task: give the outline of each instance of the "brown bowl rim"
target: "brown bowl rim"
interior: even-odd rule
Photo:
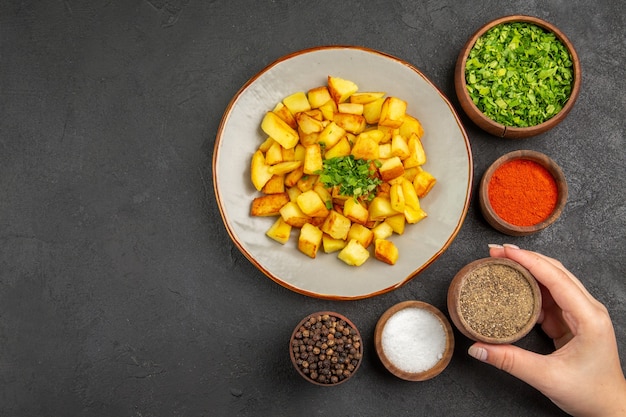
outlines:
[[[540,288],[538,283],[530,271],[517,262],[507,258],[486,257],[471,262],[459,270],[451,282],[448,290],[447,299],[448,310],[452,321],[457,329],[465,336],[472,340],[492,344],[508,344],[516,342],[526,336],[535,326],[539,318],[542,307],[542,297]],[[460,297],[461,289],[468,275],[473,271],[486,265],[506,265],[519,271],[529,284],[533,293],[533,314],[524,327],[516,333],[508,337],[502,338],[489,337],[481,334],[472,329],[464,318],[460,311]]]
[[[517,14],[500,17],[489,22],[480,27],[469,39],[460,52],[456,63],[454,76],[456,93],[460,104],[464,111],[472,121],[482,129],[495,136],[511,139],[523,139],[543,133],[551,129],[563,121],[573,107],[578,97],[582,81],[582,71],[579,57],[571,41],[560,29],[553,24],[538,17]],[[471,99],[467,90],[465,76],[466,60],[477,39],[490,29],[501,23],[524,22],[534,24],[555,34],[560,41],[567,47],[572,59],[574,76],[570,96],[560,112],[542,123],[528,127],[522,127],[506,126],[491,119],[483,114]]]
[[[407,300],[394,305],[385,311],[381,316],[376,324],[374,336],[375,342],[375,348],[380,360],[388,371],[397,377],[407,381],[425,381],[433,378],[441,373],[449,364],[453,355],[455,343],[453,329],[448,319],[439,309],[432,305],[422,301],[414,300]],[[446,346],[441,359],[431,368],[421,372],[413,373],[402,370],[392,363],[385,354],[382,345],[382,332],[385,325],[390,318],[396,313],[407,308],[417,308],[426,310],[435,316],[443,326],[446,337]]]
[[[321,310],[323,311],[314,312],[307,315],[296,325],[289,339],[289,352],[291,361],[294,368],[295,368],[299,375],[312,384],[320,386],[337,386],[351,379],[355,375],[363,361],[364,343],[358,328],[349,318],[342,314],[334,311],[326,310]],[[314,316],[322,316],[324,315],[329,315],[345,321],[349,325],[355,330],[361,342],[360,349],[361,357],[350,376],[336,383],[321,383],[314,380],[302,372],[296,361],[292,347],[292,343],[299,328],[309,319]]]
[[[532,150],[516,150],[501,156],[492,163],[482,176],[479,187],[479,205],[484,218],[492,227],[502,233],[513,236],[524,236],[532,234],[544,229],[551,225],[561,216],[568,199],[568,188],[566,178],[560,166],[550,157],[540,152]],[[550,216],[541,222],[530,226],[518,226],[507,222],[497,215],[492,206],[489,200],[488,193],[488,184],[496,169],[505,163],[519,159],[530,160],[540,164],[553,176],[556,182],[558,195],[557,204]]]

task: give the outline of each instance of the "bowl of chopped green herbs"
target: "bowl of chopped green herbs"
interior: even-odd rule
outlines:
[[[482,26],[468,41],[460,52],[455,69],[455,88],[460,105],[471,120],[479,127],[493,135],[506,138],[520,139],[538,135],[552,129],[564,119],[572,108],[579,93],[581,82],[581,71],[579,58],[570,40],[555,25],[536,17],[521,15],[513,15],[496,19]]]

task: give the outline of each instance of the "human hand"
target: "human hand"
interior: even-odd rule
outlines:
[[[478,342],[469,347],[469,355],[507,372],[536,388],[563,410],[571,415],[588,417],[597,416],[607,417],[626,416],[626,381],[621,367],[614,330],[607,309],[588,292],[579,280],[558,261],[540,254],[520,249],[512,245],[490,245],[490,255],[494,257],[506,257],[518,262],[533,274],[542,288],[543,304],[539,322],[544,332],[553,339],[556,350],[548,355],[540,355],[512,345],[492,345]]]

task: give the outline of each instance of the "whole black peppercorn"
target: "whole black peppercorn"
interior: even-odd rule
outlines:
[[[319,313],[310,316],[301,322],[292,335],[291,348],[291,356],[296,367],[305,378],[322,385],[330,385],[342,382],[351,376],[356,371],[362,357],[362,348],[358,331],[352,324],[334,314],[328,313]]]

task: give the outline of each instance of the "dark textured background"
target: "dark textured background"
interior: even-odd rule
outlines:
[[[437,378],[423,383],[405,383],[386,372],[374,354],[372,336],[376,320],[391,304],[418,298],[444,309],[448,281],[466,263],[487,255],[487,243],[511,242],[561,259],[608,308],[613,317],[622,357],[626,354],[626,207],[625,166],[626,14],[620,1],[408,1],[81,0],[31,1],[3,0],[0,7],[0,416],[431,416],[559,416],[558,409],[530,387],[465,355],[469,342],[457,333],[457,350],[449,368]],[[448,251],[423,273],[399,290],[371,299],[343,302],[312,299],[286,290],[262,275],[233,246],[221,220],[213,192],[211,160],[218,123],[230,99],[248,79],[278,57],[304,48],[329,44],[351,44],[377,49],[403,59],[420,68],[457,106],[452,77],[456,56],[468,37],[486,21],[508,14],[531,14],[558,25],[578,49],[584,73],[579,101],[563,124],[547,134],[522,141],[501,141],[478,130],[463,116],[473,148],[476,179],[499,155],[522,147],[541,151],[556,159],[567,175],[571,198],[560,221],[532,237],[514,238],[499,234],[486,225],[473,201],[464,226]],[[315,387],[300,379],[291,366],[286,349],[289,333],[302,316],[321,309],[334,309],[347,315],[362,329],[368,351],[356,378],[335,389]],[[537,330],[519,344],[539,352],[550,352],[550,342]]]

